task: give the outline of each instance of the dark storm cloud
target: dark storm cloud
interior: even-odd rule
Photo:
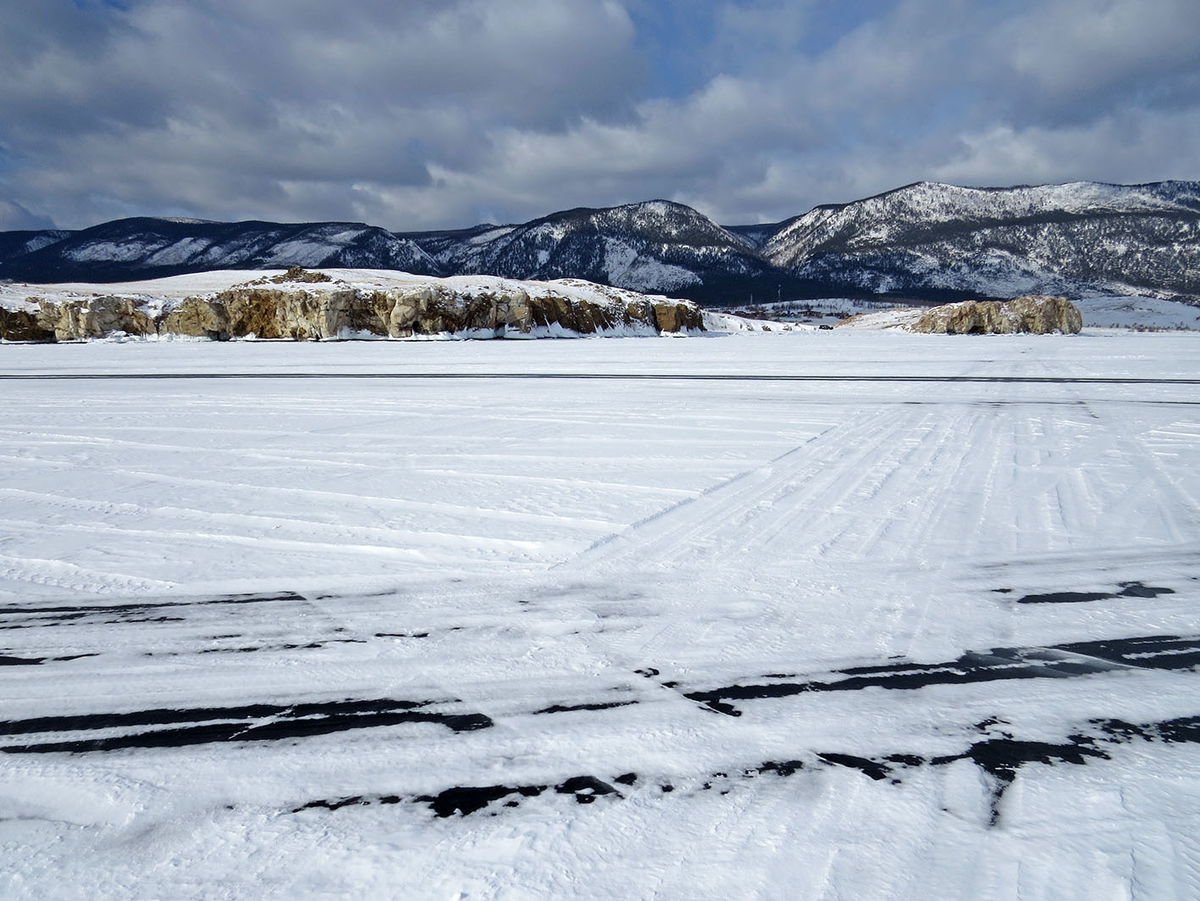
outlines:
[[[395,228],[450,227],[484,219],[517,220],[573,205],[599,205],[662,196],[690,203],[726,222],[780,219],[821,202],[847,200],[923,178],[982,184],[1090,179],[1132,181],[1191,176],[1200,153],[1200,6],[1192,0],[1057,0],[982,4],[960,0],[747,0],[725,3],[637,0],[412,0],[408,2],[300,0],[126,0],[122,2],[20,1],[0,7],[0,55],[6,62],[0,103],[0,229],[46,220],[70,227],[135,213],[287,219],[360,219]]]

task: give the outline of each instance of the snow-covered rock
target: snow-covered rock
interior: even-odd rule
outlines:
[[[440,279],[385,272],[338,271],[332,276],[295,269],[283,274],[242,281],[214,291],[188,291],[186,286],[204,284],[188,276],[130,285],[129,294],[89,292],[84,285],[54,295],[44,286],[26,286],[26,293],[10,288],[2,299],[9,309],[0,320],[0,338],[7,340],[80,340],[114,335],[181,335],[214,339],[243,338],[311,340],[362,337],[402,338],[450,334],[471,337],[586,335],[646,335],[705,330],[701,310],[691,302],[649,296],[574,280],[543,283],[484,277]],[[34,295],[38,303],[36,315],[29,309]]]
[[[43,341],[54,340],[55,334],[53,329],[42,322],[36,310],[28,309],[10,309],[0,306],[0,338],[12,341]]]
[[[1011,334],[1018,333],[1041,334],[1078,334],[1084,326],[1080,310],[1064,297],[1028,295],[1007,302],[971,300],[938,306],[930,309],[914,308],[865,314],[846,320],[840,327],[867,329],[897,329],[924,334]]]
[[[990,301],[969,301],[937,307],[924,313],[911,327],[913,332],[952,334],[1007,334],[1018,333],[1047,334],[1051,333],[1076,334],[1082,329],[1082,317],[1077,307],[1063,297],[1028,295],[1005,303]]]
[[[53,333],[56,340],[74,340],[104,337],[117,332],[137,336],[156,334],[155,321],[135,298],[102,295],[71,303],[61,303],[48,299],[41,299],[38,323]],[[3,338],[13,340],[8,334],[0,334]]]

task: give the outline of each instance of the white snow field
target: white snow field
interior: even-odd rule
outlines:
[[[1185,899],[1200,895],[1200,336],[1183,333],[978,338],[815,331],[704,338],[505,342],[241,343],[149,342],[3,346],[0,367],[0,897],[13,898],[760,898]]]

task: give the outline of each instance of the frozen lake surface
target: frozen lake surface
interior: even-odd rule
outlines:
[[[6,898],[304,897],[489,898],[1193,898],[1200,890],[1200,335],[1097,332],[1074,337],[937,337],[882,333],[814,332],[725,338],[304,344],[152,342],[0,347],[0,763],[0,893]]]

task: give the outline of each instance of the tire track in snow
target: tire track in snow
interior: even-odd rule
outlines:
[[[792,448],[763,465],[746,470],[670,507],[632,525],[622,532],[600,541],[571,560],[558,564],[554,569],[590,570],[620,566],[634,561],[673,560],[681,551],[714,542],[721,543],[721,533],[732,533],[735,541],[748,521],[762,505],[768,506],[786,490],[787,485],[814,467],[813,458],[835,459],[845,447],[875,446],[869,443],[873,436],[885,433],[889,424],[894,428],[903,415],[895,410],[875,410],[864,416],[834,424],[802,444]],[[871,451],[862,450],[862,457]]]
[[[764,537],[780,530],[793,518],[822,516],[828,506],[854,507],[853,492],[875,493],[876,459],[884,458],[887,472],[899,470],[904,455],[929,442],[924,432],[909,441],[911,412],[904,407],[873,407],[834,423],[809,440],[764,465],[744,473],[644,521],[557,568],[583,572],[691,568],[704,566],[706,560],[736,559],[748,561],[746,580],[753,580],[754,560],[768,567],[770,559],[818,558],[830,548],[813,546],[813,535],[802,528],[788,530],[788,546],[767,547]],[[603,641],[614,656],[628,661],[628,670],[647,664],[657,648],[679,642],[729,649],[721,654],[736,659],[738,648],[754,647],[763,660],[784,659],[797,625],[786,598],[764,597],[755,610],[778,626],[764,631],[763,624],[739,615],[734,607],[717,620],[697,619],[692,611],[677,606],[662,610],[661,623],[635,646],[617,636]],[[879,597],[874,606],[891,606],[891,597]],[[913,618],[902,608],[888,616]]]
[[[52,507],[99,514],[106,518],[167,516],[173,520],[186,519],[271,529],[282,526],[311,531],[346,529],[367,536],[377,536],[384,533],[409,534],[411,529],[363,526],[335,526],[296,517],[208,510],[176,505],[157,505],[153,507],[126,501],[119,502],[99,501],[22,489],[0,488],[0,495],[46,505]],[[616,521],[551,515],[430,501],[352,494],[347,492],[339,495],[347,501],[356,499],[365,504],[378,504],[418,512],[497,520],[522,525],[535,525],[587,531],[609,530],[620,525]],[[268,487],[257,487],[254,491],[270,491]],[[339,493],[323,492],[328,496]],[[221,484],[209,480],[210,485]]]
[[[100,570],[57,559],[39,559],[26,556],[16,557],[0,554],[0,587],[6,582],[34,584],[51,588],[87,593],[110,594],[128,592],[148,592],[168,590],[176,587],[177,583],[172,581],[151,579]]]
[[[540,373],[523,372],[489,373],[439,372],[323,372],[262,372],[92,373],[88,372],[0,373],[0,380],[16,381],[129,380],[407,380],[457,381],[492,380],[648,381],[750,382],[919,383],[1143,385],[1200,385],[1200,379],[1177,377],[1134,377],[999,375],[946,375],[752,374],[722,373],[590,373],[561,371]]]
[[[819,449],[796,481],[764,507],[761,519],[750,530],[751,552],[764,555],[866,557],[877,553],[885,529],[896,521],[894,510],[916,500],[907,485],[900,485],[898,498],[895,484],[899,476],[909,477],[912,467],[921,465],[920,459],[931,455],[942,442],[927,414],[911,424],[901,417],[872,430],[870,439],[860,439],[849,450],[827,445]],[[896,499],[881,502],[889,494]]]

